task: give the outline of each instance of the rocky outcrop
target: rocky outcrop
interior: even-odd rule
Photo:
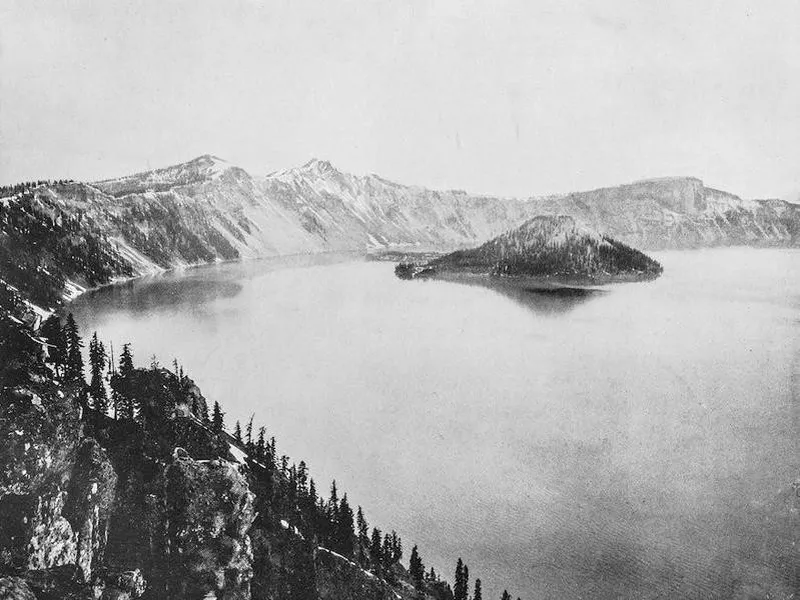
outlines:
[[[251,543],[248,532],[254,520],[253,497],[245,477],[234,464],[224,460],[195,461],[179,448],[171,465],[166,469],[164,477],[165,539],[165,553],[169,566],[169,578],[167,588],[173,598],[195,598],[211,592],[227,600],[249,599],[253,557]]]
[[[66,488],[73,471],[75,455],[82,433],[80,414],[72,396],[67,396],[62,389],[34,373],[27,384],[4,390],[0,398],[2,413],[0,420],[0,435],[4,440],[0,452],[3,467],[0,472],[0,542],[3,551],[1,559],[4,567],[14,569],[44,569],[74,563],[77,553],[75,534],[63,511],[68,495]]]
[[[49,487],[57,488],[63,486],[69,477],[73,466],[74,454],[79,444],[82,433],[80,414],[73,397],[67,397],[64,391],[47,382],[42,376],[34,375],[28,385],[20,386],[5,391],[0,399],[2,414],[0,418],[0,435],[4,441],[0,448],[0,460],[4,466],[0,473],[0,500],[9,494],[16,495],[34,494]]]
[[[15,515],[30,526],[25,537],[29,540],[24,551],[27,557],[27,570],[45,570],[75,563],[77,555],[76,536],[69,521],[63,516],[63,511],[67,493],[60,490],[48,495],[35,497],[35,507],[33,511]]]
[[[322,548],[316,553],[317,577],[317,591],[321,600],[397,600],[398,596],[394,590],[382,580],[341,556]]]
[[[76,459],[69,485],[64,514],[72,524],[76,540],[76,553],[75,562],[80,569],[86,582],[92,579],[94,567],[102,562],[107,538],[109,523],[112,513],[116,490],[117,476],[106,452],[96,440],[89,438],[84,441],[78,450]]]

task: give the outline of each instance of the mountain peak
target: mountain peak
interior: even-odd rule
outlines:
[[[316,158],[312,158],[300,168],[304,170],[309,170],[317,172],[322,173],[337,171],[337,169],[327,160],[320,159]]]
[[[132,193],[141,193],[151,191],[165,191],[175,186],[206,182],[217,178],[234,166],[221,158],[210,154],[205,154],[186,162],[162,168],[142,172],[120,178],[104,180],[94,183],[102,190],[116,196]]]
[[[218,163],[222,163],[229,164],[226,160],[212,154],[204,154],[193,159],[189,161],[185,164],[197,164]]]
[[[322,177],[340,174],[342,173],[327,160],[312,158],[301,166],[285,169],[278,170],[268,174],[266,178],[276,178],[281,179],[286,177],[293,178],[300,176],[305,176]]]

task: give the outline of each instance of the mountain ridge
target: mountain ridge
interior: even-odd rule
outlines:
[[[451,251],[475,246],[512,229],[536,215],[567,215],[629,246],[648,250],[677,249],[733,245],[800,247],[800,207],[778,199],[749,200],[707,186],[697,177],[650,178],[622,185],[560,195],[511,198],[403,185],[376,174],[356,175],[339,170],[327,160],[314,158],[299,166],[256,176],[216,155],[206,154],[176,165],[88,183],[64,181],[0,187],[0,278],[20,289],[43,283],[34,275],[40,268],[85,288],[115,279],[208,262],[302,253],[335,252],[367,252],[384,249]],[[88,275],[90,256],[66,267],[64,253],[76,252],[78,238],[100,249],[101,263],[92,266],[93,277]],[[37,294],[44,305],[58,303],[57,282],[50,293]],[[58,223],[69,223],[69,231]]]

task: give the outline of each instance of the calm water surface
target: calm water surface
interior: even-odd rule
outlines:
[[[524,598],[721,598],[739,594],[750,580],[782,590],[772,543],[763,517],[800,471],[800,335],[800,251],[727,249],[657,254],[666,269],[659,281],[613,287],[605,293],[581,297],[504,293],[445,282],[397,280],[391,264],[328,258],[264,261],[208,267],[108,288],[81,298],[72,306],[85,333],[96,329],[103,340],[132,341],[137,362],[145,366],[154,353],[166,364],[177,356],[208,398],[223,402],[229,424],[253,414],[278,440],[279,452],[308,462],[321,490],[333,477],[354,503],[364,505],[369,523],[401,532],[408,550],[417,542],[426,563],[449,575],[461,555],[492,599],[505,588]]]

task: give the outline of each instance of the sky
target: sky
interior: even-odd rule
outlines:
[[[203,154],[216,154],[256,175],[301,164],[312,157],[325,158],[344,171],[379,174],[403,183],[516,196],[590,189],[649,177],[689,175],[745,197],[797,197],[800,189],[800,1],[713,0],[633,1],[496,0],[314,1],[298,0],[74,1],[4,0],[0,5],[0,184],[39,178],[101,179],[182,162]]]

